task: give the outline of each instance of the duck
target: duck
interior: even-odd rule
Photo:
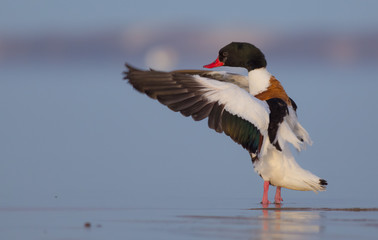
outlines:
[[[239,68],[244,68],[248,71],[247,75],[208,70],[177,70],[168,72],[151,69],[143,70],[134,67],[127,63],[125,65],[124,78],[133,88],[166,106],[175,112],[179,112],[186,117],[190,116],[196,121],[207,119],[209,127],[219,133],[223,133],[242,146],[249,153],[254,170],[263,180],[263,195],[261,203],[265,206],[269,205],[268,193],[270,185],[277,187],[273,203],[282,204],[283,200],[281,192],[282,188],[301,191],[325,191],[328,184],[326,180],[302,168],[296,161],[290,149],[290,145],[300,151],[313,144],[309,134],[299,122],[297,115],[297,104],[290,98],[281,84],[267,69],[267,61],[262,51],[254,45],[246,42],[233,42],[221,48],[215,61],[202,67],[209,69],[223,66]]]

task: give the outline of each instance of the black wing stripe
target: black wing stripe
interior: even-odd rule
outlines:
[[[294,110],[295,112],[297,109],[297,105],[294,101],[293,99],[289,98],[289,99]]]
[[[288,111],[287,104],[281,99],[277,98],[273,98],[268,100],[267,101],[270,109],[269,120],[268,134],[270,142],[275,146],[277,150],[282,151],[281,147],[276,139],[279,126],[283,121],[285,116],[288,115]]]

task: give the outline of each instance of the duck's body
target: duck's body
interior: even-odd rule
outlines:
[[[217,60],[211,64],[203,66],[209,68],[224,66],[244,67],[249,71],[248,76],[244,76],[222,72],[195,70],[183,70],[168,72],[138,70],[128,65],[128,71],[125,77],[134,88],[167,106],[174,111],[179,111],[185,116],[191,116],[197,121],[208,117],[209,127],[219,132],[224,132],[249,152],[256,172],[264,179],[264,191],[262,203],[268,205],[268,189],[270,184],[277,187],[275,202],[281,204],[281,187],[296,190],[306,191],[311,190],[316,192],[325,190],[326,181],[303,169],[297,164],[290,151],[289,143],[300,151],[307,144],[311,144],[311,140],[305,129],[299,124],[296,114],[296,104],[287,94],[281,84],[267,71],[265,58],[261,51],[251,44],[245,43],[231,43],[220,50]]]

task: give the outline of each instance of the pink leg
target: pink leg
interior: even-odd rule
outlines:
[[[263,207],[267,207],[270,203],[270,201],[268,199],[269,182],[270,181],[264,181],[264,187],[263,198],[261,204],[263,204]]]
[[[276,190],[275,199],[275,203],[277,204],[281,204],[283,200],[281,196],[281,187],[277,187]]]

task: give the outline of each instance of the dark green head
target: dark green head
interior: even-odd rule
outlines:
[[[264,54],[258,48],[253,45],[249,43],[241,42],[232,42],[224,47],[219,51],[219,55],[217,59],[212,63],[203,67],[210,68],[222,66],[241,67],[245,68],[249,71],[259,68],[266,67],[267,63]]]

